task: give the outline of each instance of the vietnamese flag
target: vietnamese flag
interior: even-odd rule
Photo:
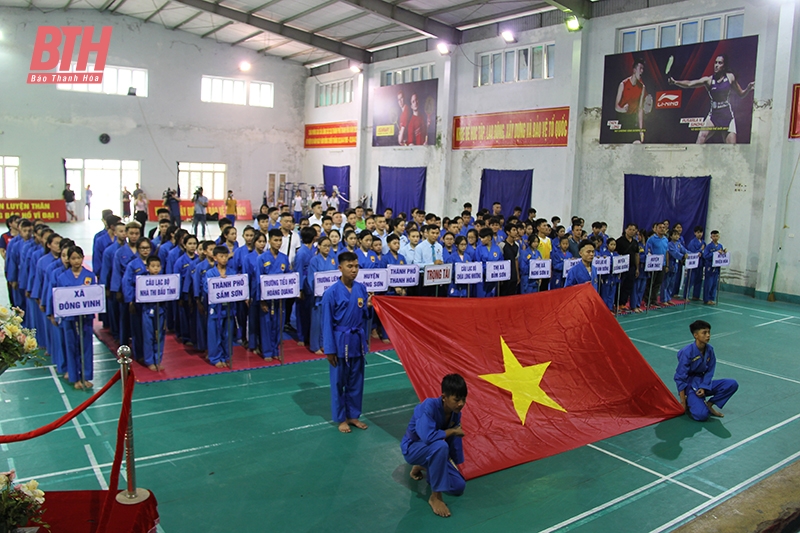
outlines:
[[[591,285],[585,285],[528,295],[480,299],[391,297],[376,296],[373,303],[398,353],[419,399],[441,396],[440,383],[444,374],[461,373],[468,385],[468,400],[462,415],[465,461],[462,471],[468,479],[552,455],[684,414],[681,405],[636,349]]]

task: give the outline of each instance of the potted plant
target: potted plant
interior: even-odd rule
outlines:
[[[39,526],[25,527],[28,523],[37,524],[46,528],[49,527],[41,520],[44,513],[42,506],[45,500],[43,491],[38,488],[38,482],[31,480],[26,483],[12,484],[16,473],[13,471],[0,473],[0,533],[23,532],[34,532],[38,530]]]

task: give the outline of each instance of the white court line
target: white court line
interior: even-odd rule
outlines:
[[[4,451],[7,452],[8,450],[8,445],[7,443],[4,443],[0,444],[0,451]],[[5,434],[2,429],[2,427],[0,424],[0,434]]]
[[[800,380],[797,380],[790,378],[762,371],[746,366],[730,362],[717,359],[717,363],[718,363],[737,368],[764,375],[778,379],[791,382],[793,383],[800,384]]]
[[[9,468],[9,471],[16,471],[16,467],[13,458],[9,457],[7,460]]]
[[[772,315],[789,317],[796,318],[800,318],[800,317],[788,314],[789,313],[781,313],[769,311],[761,309],[753,308],[749,307],[721,302],[718,304],[736,308],[743,309],[759,313],[771,314]]]
[[[5,385],[9,384],[27,382],[41,380],[47,380],[51,379],[50,376],[45,376],[43,377],[29,378],[17,380],[7,381],[3,381],[0,385]]]
[[[670,320],[662,322],[659,322],[659,326],[664,326],[662,325],[678,322],[683,322],[689,319],[685,316],[681,316],[680,318],[674,320]],[[638,330],[651,328],[652,326],[648,325],[645,325],[634,328],[627,329],[623,328],[626,332],[636,331]],[[702,315],[705,317],[708,316],[712,316],[719,311],[715,310],[714,312]]]
[[[102,490],[108,490],[109,486],[104,478],[94,453],[90,445],[86,444],[84,447],[88,458],[95,475]]]
[[[760,437],[778,429],[800,418],[800,414],[797,414],[738,442],[720,450],[704,458],[682,468],[657,480],[629,492],[625,494],[570,518],[540,532],[541,533],[551,533],[569,525],[582,520],[628,499],[668,480],[678,476],[750,442]]]
[[[90,417],[86,411],[85,410],[82,414],[86,420],[95,435],[99,437],[101,436],[101,434],[93,420]]]
[[[770,474],[774,471],[791,462],[800,456],[800,451],[794,454],[768,468],[704,503],[700,505],[654,530],[649,533],[660,533],[685,520],[693,516],[707,508],[724,499],[743,488],[753,483]]]
[[[781,322],[792,319],[794,317],[783,317],[785,318],[778,319],[763,323],[754,326],[752,327],[757,328]]]
[[[38,367],[32,366],[20,368],[14,368],[6,370],[4,374],[7,373],[34,370],[49,368],[54,368],[54,365],[43,365],[45,366]]]
[[[378,352],[372,352],[375,354],[385,359],[401,366],[403,366],[401,362],[383,354],[384,353]]]
[[[395,411],[400,411],[419,404],[417,403],[411,403],[384,409],[363,413],[362,416],[369,417],[371,416],[376,418],[382,414]],[[276,435],[283,434],[300,430],[329,425],[334,424],[330,420],[321,422],[310,424],[273,432],[272,435]]]
[[[679,481],[669,478],[665,475],[653,470],[606,450],[589,443],[588,447],[610,456],[623,462],[640,469],[666,481],[675,484],[698,494],[706,498],[711,499],[714,497],[704,492]]]
[[[72,411],[73,409],[66,395],[63,387],[60,381],[54,366],[49,367],[51,375],[60,394],[63,402],[68,413]],[[86,438],[85,434],[76,417],[72,419],[72,421],[75,427],[79,437],[82,440]]]

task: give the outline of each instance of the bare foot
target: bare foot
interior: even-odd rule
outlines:
[[[709,302],[705,302],[705,305],[710,305],[712,306],[716,305],[716,302],[712,301],[707,301]]]
[[[83,388],[89,390],[87,389],[91,389],[93,387],[93,383],[89,381],[83,381]]]
[[[411,470],[410,475],[411,478],[418,481],[423,479],[424,475],[423,474],[423,469],[422,467],[418,465],[414,465]]]
[[[341,422],[338,426],[338,430],[343,433],[351,433],[352,430],[351,430],[347,421],[343,421],[345,422]]]
[[[157,365],[153,364],[152,364],[148,366],[148,369],[157,373],[158,369]]]
[[[298,340],[297,345],[302,347],[305,346],[305,343],[301,341],[299,341]]]
[[[379,338],[379,336],[376,329],[373,329],[371,332],[371,338],[375,338],[375,339]]]
[[[643,312],[641,308],[634,308],[633,312],[634,311],[636,313],[641,313]]]
[[[432,492],[428,502],[432,509],[435,514],[442,517],[450,517],[451,515],[450,511],[446,504],[442,501],[441,493],[437,492]]]
[[[383,343],[388,344],[390,344],[391,341],[390,340],[385,338],[386,339],[381,339]]]
[[[66,373],[61,377],[64,378],[62,379],[69,380],[69,375],[70,374]]]
[[[346,422],[347,423],[360,429],[365,430],[369,427],[364,423],[357,419],[347,419]]]
[[[271,358],[272,360],[273,361],[279,362],[280,360],[280,356],[274,356]]]
[[[314,353],[318,355],[324,355],[324,350],[320,349],[315,352]]]
[[[224,362],[220,361],[215,364],[215,367],[218,368],[222,369],[227,368],[227,366]]]
[[[707,401],[706,404],[707,408],[708,408],[711,415],[717,417],[721,418],[724,417],[724,414],[715,409],[710,401]]]
[[[82,390],[84,388],[82,382],[79,381],[74,383],[74,389],[78,390]]]

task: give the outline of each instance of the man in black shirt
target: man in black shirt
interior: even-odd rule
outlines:
[[[500,296],[513,295],[518,294],[519,276],[519,265],[518,261],[519,249],[519,245],[516,243],[519,235],[519,230],[517,224],[510,222],[505,225],[506,240],[503,243],[503,260],[511,260],[511,279],[500,283]]]
[[[630,259],[630,266],[629,270],[621,275],[620,297],[619,302],[620,306],[627,306],[632,292],[635,281],[639,274],[639,242],[635,239],[637,232],[637,224],[629,223],[626,227],[622,236],[616,241],[617,245],[616,251],[620,256],[625,255],[629,255]]]
[[[75,192],[71,190],[71,187],[69,183],[66,183],[66,189],[62,192],[62,196],[65,201],[66,205],[66,210],[70,218],[69,222],[70,221],[78,221],[78,218],[75,213]]]

